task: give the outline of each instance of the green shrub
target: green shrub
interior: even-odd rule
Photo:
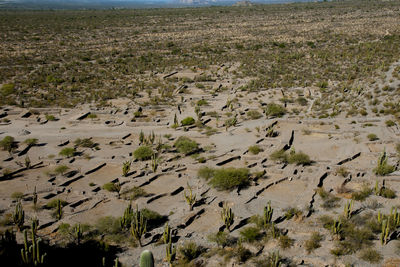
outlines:
[[[51,121],[56,121],[57,120],[55,116],[53,115],[51,115],[47,114],[46,116],[45,114],[46,120]]]
[[[16,147],[15,144],[15,140],[14,138],[10,136],[5,136],[0,142],[0,146],[2,149],[3,150],[10,152]]]
[[[58,174],[64,175],[64,174],[69,168],[68,166],[64,165],[59,165],[61,166],[57,166],[54,171],[57,175]]]
[[[240,231],[240,235],[243,241],[251,243],[255,241],[261,237],[259,228],[253,227],[246,227]]]
[[[320,247],[322,247],[321,246],[320,242],[323,240],[323,236],[319,233],[317,232],[313,232],[310,238],[311,239],[306,240],[305,245],[306,250],[309,254],[310,253],[314,250]]]
[[[259,112],[255,110],[251,110],[247,112],[247,116],[249,119],[254,120],[258,119],[262,117],[262,114]]]
[[[228,245],[229,243],[229,237],[228,233],[224,232],[216,232],[218,233],[208,235],[208,240],[211,242],[213,242],[217,243],[218,246],[224,247]]]
[[[14,84],[3,84],[1,88],[1,95],[6,96],[13,94],[14,92],[15,87]]]
[[[105,184],[101,187],[105,190],[111,192],[119,192],[119,190],[118,186],[115,185],[117,184],[110,182]]]
[[[14,192],[11,194],[11,198],[16,200],[21,199],[23,198],[24,194],[21,192]]]
[[[282,106],[278,104],[277,104],[272,103],[268,104],[265,110],[265,114],[270,117],[281,117],[286,114],[286,109]]]
[[[323,201],[323,203],[321,206],[325,209],[330,209],[335,208],[339,206],[338,203],[340,200],[341,199],[328,192],[323,189],[325,188],[319,188],[318,187],[317,192]]]
[[[382,259],[382,258],[381,254],[377,251],[371,248],[368,248],[360,252],[360,258],[370,263],[379,263]]]
[[[258,145],[253,145],[255,146],[250,146],[248,150],[251,154],[256,155],[263,151]]]
[[[388,127],[392,127],[396,125],[396,123],[395,122],[391,120],[386,120],[388,121],[385,121],[386,126]]]
[[[195,259],[200,256],[202,252],[202,248],[199,246],[194,242],[185,242],[183,246],[179,248],[179,251],[185,262],[189,262]]]
[[[294,240],[289,237],[286,235],[280,235],[279,238],[279,244],[282,249],[286,249],[292,247],[294,243]]]
[[[370,196],[373,190],[366,185],[364,185],[361,191],[353,192],[352,195],[352,199],[359,201],[363,201]]]
[[[187,126],[192,125],[195,123],[195,119],[192,117],[188,117],[184,118],[181,122],[182,127],[183,126]]]
[[[391,173],[395,171],[395,167],[387,163],[387,156],[385,150],[379,158],[377,163],[377,167],[373,170],[376,175],[380,175],[383,176]]]
[[[96,223],[95,226],[97,230],[100,234],[117,234],[122,231],[121,230],[120,220],[117,218],[111,216],[107,216],[105,217],[99,218]]]
[[[385,188],[382,188],[380,192],[380,196],[384,197],[385,198],[392,199],[396,198],[396,193],[391,189],[387,187],[383,187]]]
[[[304,165],[308,165],[312,162],[311,161],[308,155],[300,151],[301,152],[289,153],[289,154],[287,159],[289,164]]]
[[[51,209],[53,209],[57,207],[57,204],[59,199],[54,199],[50,201],[46,204],[46,208]],[[67,205],[69,203],[63,200],[60,200],[61,204],[62,207],[63,205],[63,207]]]
[[[377,134],[371,134],[373,133],[369,134],[368,133],[367,137],[369,140],[370,141],[375,141],[379,139],[376,135]]]
[[[249,170],[245,168],[229,168],[223,169],[225,168],[221,169],[216,169],[212,178],[209,183],[215,188],[218,190],[232,190],[235,188],[242,186],[248,185],[249,181]]]
[[[292,207],[286,210],[285,215],[286,219],[289,220],[294,217],[300,217],[302,215],[302,211],[296,208]]]
[[[202,99],[200,100],[198,100],[196,104],[197,106],[201,106],[208,105],[208,102],[206,100]]]
[[[178,138],[174,144],[174,148],[175,146],[179,152],[186,155],[191,154],[199,150],[198,144],[194,141],[187,137],[182,136]]]
[[[203,166],[205,167],[201,167],[198,171],[198,176],[201,178],[205,179],[207,181],[214,176],[215,172],[215,169],[209,167]]]
[[[97,144],[93,142],[90,138],[86,138],[82,139],[79,138],[75,140],[74,143],[76,146],[81,147],[89,148],[93,148],[97,146]]]
[[[271,160],[278,161],[279,161],[283,163],[287,163],[288,162],[288,158],[287,153],[283,150],[277,150],[273,152],[270,156]]]
[[[63,156],[68,158],[74,156],[74,155],[76,152],[75,148],[67,147],[65,148],[63,148],[59,153],[60,156]]]
[[[25,144],[29,146],[33,146],[37,144],[38,143],[38,139],[34,138],[28,138],[30,139],[26,139],[24,142]]]
[[[141,146],[135,150],[134,153],[134,157],[139,160],[143,161],[151,159],[151,158],[154,153],[153,149],[151,147],[147,146]]]
[[[135,186],[130,189],[123,192],[122,195],[124,199],[131,200],[135,200],[141,197],[144,197],[148,195],[148,194],[144,189],[140,187]]]

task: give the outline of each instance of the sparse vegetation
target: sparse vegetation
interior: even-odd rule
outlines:
[[[151,158],[154,153],[153,149],[151,147],[147,146],[141,146],[135,150],[133,154],[136,159],[143,161],[151,159]]]

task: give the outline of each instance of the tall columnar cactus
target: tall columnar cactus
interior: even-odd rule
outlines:
[[[123,161],[122,172],[124,177],[126,177],[128,174],[130,170],[131,166],[131,161],[125,161],[124,163]]]
[[[38,229],[39,223],[39,219],[35,217],[35,218],[32,219],[31,225],[31,229],[33,234],[36,235]]]
[[[38,197],[37,193],[36,186],[34,187],[33,198],[33,204],[35,210],[37,206]]]
[[[15,208],[15,210],[13,214],[12,215],[13,221],[16,226],[17,226],[20,231],[22,230],[24,225],[25,215],[22,205],[21,200],[19,200]]]
[[[350,200],[352,201],[346,203],[344,207],[344,214],[345,218],[350,219],[352,214],[353,200]]]
[[[274,209],[271,206],[271,202],[268,202],[268,206],[266,207],[264,207],[264,211],[263,218],[264,224],[265,226],[271,223],[272,221],[272,217]]]
[[[140,145],[143,144],[145,140],[145,136],[142,130],[141,131],[139,135],[139,143]]]
[[[166,247],[166,259],[170,266],[171,267],[172,267],[172,264],[175,259],[176,255],[176,247],[172,245],[172,240],[170,235],[170,238]]]
[[[380,211],[378,211],[377,220],[377,221],[380,225],[382,223],[382,219],[383,215],[381,215]]]
[[[121,228],[125,229],[129,229],[131,222],[133,214],[134,214],[131,203],[129,203],[128,207],[125,209],[124,214],[121,219],[120,222],[120,224]]]
[[[178,121],[176,113],[175,112],[174,119],[174,124],[172,124],[177,126],[179,124]]]
[[[339,221],[334,220],[331,230],[337,240],[339,240],[341,238],[342,228],[342,223]]]
[[[57,202],[55,214],[57,220],[61,220],[63,216],[63,207],[60,199],[58,199]]]
[[[374,191],[374,192],[376,196],[380,196],[381,195],[381,191],[379,187],[379,184],[378,179],[375,184]]]
[[[172,237],[171,238],[172,234],[172,231],[169,225],[168,226],[168,222],[166,222],[165,225],[163,234],[163,238],[164,244],[167,244]]]
[[[28,155],[27,157],[26,155],[25,160],[25,165],[26,169],[30,169],[31,165],[31,161]]]
[[[154,144],[155,138],[155,136],[154,131],[152,131],[148,138],[150,144]]]
[[[184,195],[184,197],[189,206],[190,211],[194,210],[193,209],[193,207],[196,202],[196,194],[194,194],[192,193],[192,189],[189,184],[188,182],[187,184],[189,193],[187,194],[185,190]]]
[[[400,213],[398,213],[397,208],[396,206],[396,208],[392,207],[391,210],[391,212],[389,218],[391,220],[391,224],[395,226],[393,227],[397,227],[400,226]]]
[[[133,217],[132,219],[131,226],[131,233],[134,238],[139,242],[140,247],[142,247],[141,238],[146,232],[147,230],[147,222],[143,215],[141,211],[138,210],[138,206],[136,206],[136,212]]]
[[[27,265],[39,266],[43,264],[46,256],[46,253],[42,254],[40,252],[40,246],[39,244],[41,240],[36,238],[36,237],[32,230],[32,233],[31,237],[32,239],[32,243],[29,247],[27,235],[27,231],[25,229],[24,234],[24,248],[21,249],[21,255],[23,263]]]
[[[81,224],[80,223],[76,225],[73,230],[74,237],[78,245],[79,245],[83,237],[83,232],[81,228]]]
[[[151,164],[152,170],[154,173],[156,172],[159,164],[159,159],[157,154],[155,152],[152,156],[151,160]]]
[[[154,267],[154,258],[152,252],[148,250],[144,250],[141,254],[140,259],[140,267]]]
[[[224,224],[225,225],[227,230],[230,232],[230,227],[234,222],[234,213],[233,213],[231,208],[230,208],[225,204],[221,212],[221,219],[223,220]]]
[[[390,224],[389,220],[386,220],[382,221],[382,228],[380,237],[381,243],[382,245],[386,245],[389,240],[388,240],[389,238]]]

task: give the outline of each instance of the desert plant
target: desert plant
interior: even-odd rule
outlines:
[[[270,103],[270,105],[269,103],[264,111],[265,113],[268,117],[281,117],[286,113],[286,109],[282,106],[278,104],[273,103]]]
[[[131,225],[131,221],[134,214],[131,203],[130,202],[126,209],[125,207],[124,213],[120,220],[120,225],[122,229],[129,229],[130,225]]]
[[[13,192],[11,195],[11,198],[15,200],[19,200],[23,198],[24,194],[22,192],[16,191],[17,192]]]
[[[202,250],[201,246],[199,246],[194,242],[185,242],[182,247],[179,248],[179,252],[185,262],[190,262],[200,256],[202,252]]]
[[[222,247],[223,249],[227,244],[228,246],[229,241],[228,237],[228,233],[219,231],[217,233],[208,235],[208,240],[211,242],[215,242],[217,245]]]
[[[147,232],[147,221],[144,217],[143,213],[142,212],[138,210],[138,206],[136,206],[136,212],[132,218],[131,227],[131,233],[134,238],[139,242],[140,247],[142,247],[141,237]]]
[[[350,219],[352,215],[353,200],[350,200],[352,201],[346,203],[344,207],[344,215],[346,219]]]
[[[380,240],[382,245],[386,245],[388,241],[390,228],[390,220],[383,220],[382,223],[382,228],[380,236]]]
[[[242,240],[247,242],[251,243],[257,240],[260,236],[260,232],[259,228],[250,226],[245,228],[240,231],[240,235]]]
[[[294,243],[294,240],[289,237],[290,236],[284,235],[280,235],[279,238],[279,245],[282,249],[286,249],[292,247]]]
[[[134,153],[134,157],[139,160],[143,161],[151,159],[151,158],[154,153],[151,147],[147,146],[141,146],[135,150]]]
[[[255,146],[250,146],[248,150],[251,154],[256,155],[263,151],[263,149],[262,149],[257,145],[253,145]]]
[[[61,166],[57,166],[54,170],[55,173],[58,174],[64,175],[67,170],[69,170],[69,167],[65,165],[59,165]]]
[[[226,203],[225,203],[222,209],[221,214],[221,218],[224,224],[226,229],[230,232],[230,227],[234,222],[234,213],[233,213],[231,208],[228,207]]]
[[[38,141],[38,139],[34,138],[29,138],[24,141],[24,142],[27,146],[32,147],[36,145],[37,145]]]
[[[152,252],[148,250],[145,250],[141,253],[140,258],[140,262],[139,266],[142,267],[154,267],[154,258]]]
[[[125,161],[124,163],[123,161],[122,172],[122,173],[125,178],[128,174],[130,170],[131,166],[131,161]]]
[[[168,223],[169,222],[166,222],[164,227],[163,238],[164,244],[168,244],[169,240],[171,239],[172,231]]]
[[[323,238],[323,237],[320,233],[316,232],[313,232],[310,238],[311,239],[306,240],[305,245],[305,246],[307,253],[311,253],[314,250],[320,247],[321,247],[320,241],[321,242]]]
[[[34,188],[33,197],[32,199],[34,208],[35,210],[37,206],[38,197],[36,189],[36,185]]]
[[[383,176],[393,172],[395,169],[395,167],[387,163],[387,159],[386,151],[384,151],[379,158],[377,163],[377,167],[373,170],[376,175],[378,175]]]
[[[24,233],[24,246],[21,250],[21,255],[23,263],[27,265],[38,266],[42,265],[44,264],[44,260],[46,256],[46,253],[42,254],[41,255],[40,248],[40,239],[36,239],[36,237],[33,231],[31,233],[31,239],[32,244],[29,246],[27,235],[27,230],[25,230]]]
[[[255,120],[261,118],[262,116],[263,115],[259,112],[255,110],[251,110],[247,112],[248,119],[249,117],[251,120]]]
[[[379,263],[382,259],[382,258],[381,254],[377,251],[371,248],[367,248],[367,249],[361,251],[360,258],[368,262],[373,263]]]
[[[172,241],[171,236],[170,236],[169,240],[166,246],[166,259],[170,266],[170,267],[174,266],[172,264],[175,259],[176,255],[176,247],[172,245]]]
[[[181,122],[181,125],[184,126],[189,126],[194,124],[195,123],[195,119],[192,117],[188,117],[184,118]]]
[[[63,207],[62,203],[60,199],[58,199],[56,208],[55,213],[54,213],[57,220],[61,220],[61,219],[63,216]]]
[[[139,135],[139,144],[142,145],[145,141],[145,136],[142,130],[141,131]]]
[[[339,240],[341,239],[341,235],[343,231],[342,227],[342,223],[340,221],[334,220],[331,228],[331,231],[335,238],[335,239]]]
[[[194,141],[187,137],[182,136],[178,138],[174,144],[174,148],[175,146],[179,152],[185,155],[188,155],[194,153],[199,150],[198,144]]]
[[[187,184],[189,193],[187,194],[185,190],[184,193],[184,197],[189,206],[190,211],[194,210],[193,209],[193,207],[196,202],[196,194],[194,194],[192,193],[192,189],[189,184],[188,182]]]
[[[224,168],[220,169],[216,169],[214,172],[213,176],[209,182],[212,186],[218,190],[232,190],[235,188],[244,186],[248,185],[249,181],[249,170],[245,168]]]
[[[79,245],[83,237],[83,232],[81,226],[81,224],[78,224],[73,227],[73,231],[74,237],[78,245]]]
[[[65,148],[63,148],[59,153],[60,156],[63,156],[69,158],[75,155],[76,151],[75,148],[67,147]]]
[[[375,141],[379,139],[376,134],[371,134],[373,133],[369,134],[368,133],[367,137],[369,140],[370,141]]]
[[[153,153],[151,160],[151,167],[153,172],[155,173],[157,170],[159,163],[160,160],[157,153]]]
[[[0,147],[4,150],[10,153],[10,155],[16,146],[15,140],[14,138],[10,136],[5,136],[0,142]]]
[[[25,164],[25,168],[28,169],[32,168],[31,167],[31,161],[29,157],[30,156],[26,156],[24,160]]]
[[[13,221],[14,223],[20,231],[23,230],[25,217],[25,213],[23,209],[21,201],[19,200],[17,203],[17,204],[13,213],[12,214]]]
[[[272,217],[274,209],[271,207],[271,203],[269,200],[267,207],[264,207],[263,219],[264,225],[265,226],[269,225],[272,221]]]

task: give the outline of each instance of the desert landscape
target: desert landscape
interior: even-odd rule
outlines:
[[[156,266],[400,266],[400,19],[400,2],[374,0],[200,8],[42,11],[0,10],[0,266],[140,266],[141,252],[151,251]]]

